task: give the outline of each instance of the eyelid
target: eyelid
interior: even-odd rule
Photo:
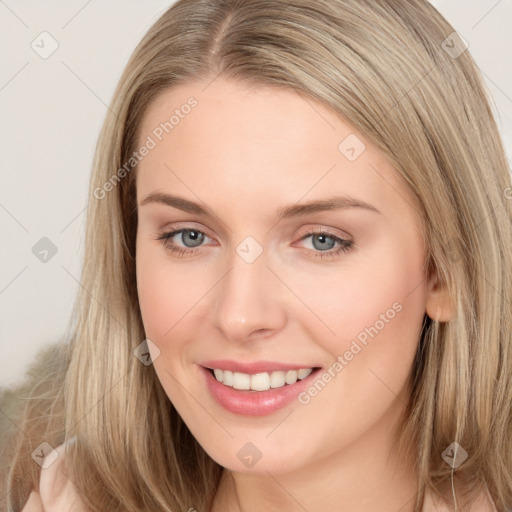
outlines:
[[[299,241],[309,235],[316,234],[323,234],[348,241],[353,241],[353,237],[346,232],[335,228],[327,228],[322,226],[320,227],[310,227],[306,228],[304,232],[299,236]]]
[[[215,236],[212,235],[211,231],[202,224],[194,222],[189,222],[184,221],[180,222],[175,222],[166,224],[161,228],[156,231],[161,234],[182,231],[192,230],[196,230],[203,233],[211,239],[215,239]]]

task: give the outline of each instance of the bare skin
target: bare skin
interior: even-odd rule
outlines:
[[[140,305],[147,337],[160,349],[153,366],[167,394],[198,442],[226,471],[211,512],[301,511],[412,512],[417,489],[412,455],[396,453],[397,434],[409,393],[409,377],[425,314],[444,322],[454,314],[446,290],[424,272],[425,254],[417,200],[387,160],[354,128],[325,107],[286,89],[254,88],[218,78],[212,83],[186,83],[163,93],[146,113],[139,134],[140,143],[192,95],[198,103],[143,159],[137,172],[138,229],[137,236],[137,277]],[[207,389],[198,365],[209,359],[268,360],[330,368],[337,357],[351,351],[353,339],[372,325],[378,331],[346,364],[323,390],[304,404],[297,401],[271,414],[258,417],[235,414],[218,405]],[[278,220],[275,215],[277,208],[335,197],[346,196],[369,203],[375,210],[357,207],[314,212]],[[213,216],[189,212],[146,198],[155,193],[172,194],[207,207]],[[235,250],[250,235],[263,252],[249,264]],[[249,469],[236,454],[250,441],[263,456]],[[349,134],[366,147],[355,159],[338,146]],[[352,241],[351,249],[339,252],[339,239]],[[178,229],[189,229],[162,242],[161,236]],[[190,232],[203,243],[190,248]]]

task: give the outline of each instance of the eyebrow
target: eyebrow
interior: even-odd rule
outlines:
[[[278,220],[299,216],[327,211],[334,211],[355,208],[359,208],[381,214],[377,208],[367,202],[347,196],[333,196],[333,197],[279,208],[275,211],[275,215]],[[153,192],[144,198],[140,205],[141,206],[152,203],[157,203],[162,204],[176,208],[186,212],[212,218],[214,217],[210,209],[190,200],[181,197],[159,192]]]

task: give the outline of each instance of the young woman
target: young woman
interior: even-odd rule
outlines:
[[[511,181],[504,152],[481,79],[462,39],[426,0],[180,0],[157,21],[135,51],[122,76],[101,134],[92,174],[82,286],[73,341],[47,364],[19,421],[8,481],[8,511],[84,510],[238,512],[271,511],[504,511],[512,507],[511,383],[512,284]]]

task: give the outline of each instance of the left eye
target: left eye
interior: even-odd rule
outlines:
[[[311,232],[300,239],[303,240],[311,239],[312,250],[311,248],[310,251],[315,258],[334,258],[343,254],[351,250],[354,245],[353,241],[341,238],[334,235],[323,232]],[[334,248],[337,244],[338,248]]]
[[[303,240],[308,239],[306,238],[311,238],[312,245],[314,249],[321,251],[329,250],[333,248],[340,239],[336,237],[322,233],[313,233],[303,238]]]

